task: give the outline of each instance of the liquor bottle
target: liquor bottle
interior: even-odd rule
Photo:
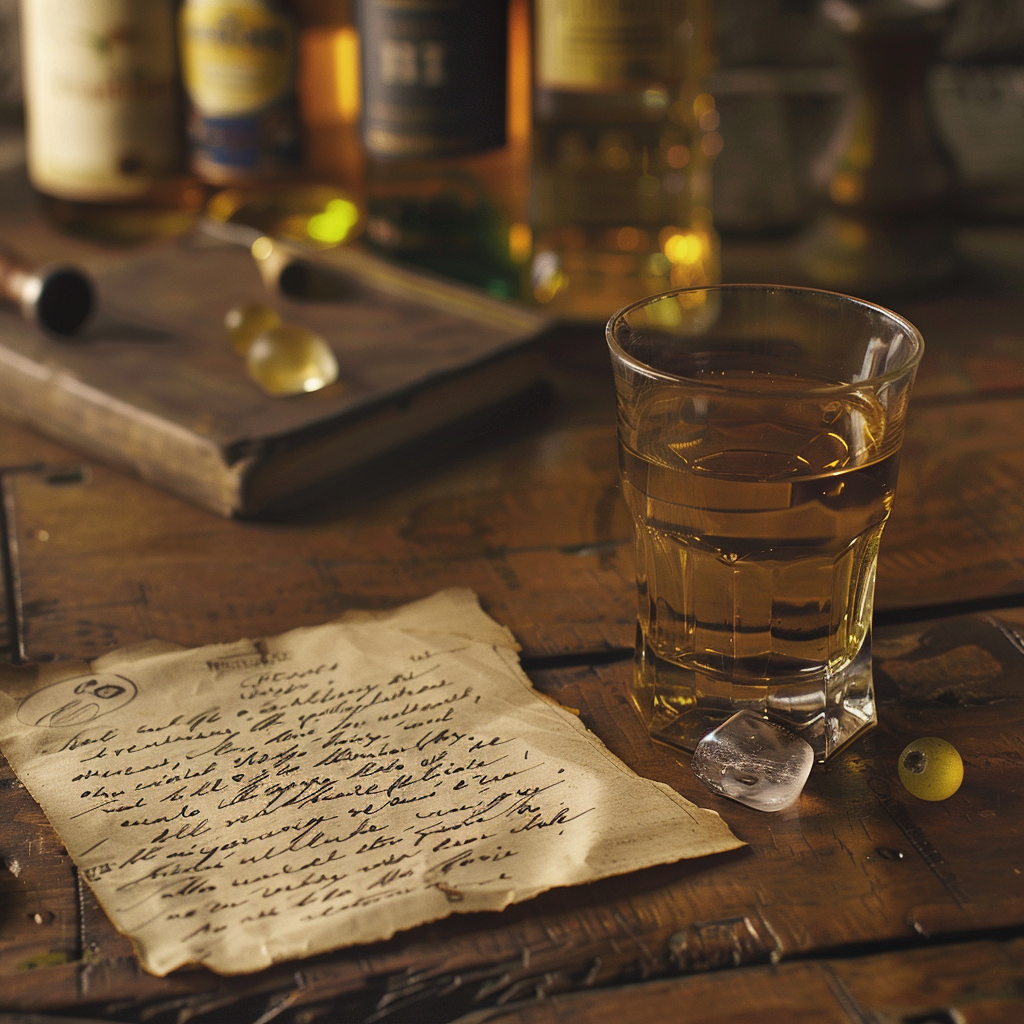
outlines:
[[[359,0],[358,18],[362,72],[362,135],[366,156],[367,237],[372,246],[392,257],[475,284],[498,296],[518,295],[529,246],[523,244],[524,214],[515,212],[523,203],[523,174],[516,171],[525,151],[522,125],[510,116],[509,85],[520,67],[507,61],[511,16],[512,39],[522,39],[524,4],[500,0]]]
[[[21,15],[29,174],[50,219],[68,229],[115,241],[133,241],[150,235],[173,234],[189,229],[202,203],[202,192],[180,172],[182,151],[173,0],[75,0],[21,0]]]
[[[203,180],[214,185],[232,185],[259,182],[296,173],[301,163],[301,142],[296,91],[297,31],[294,15],[275,0],[185,0],[180,13],[180,26],[183,80],[189,98],[188,131],[193,171]]]
[[[359,136],[360,93],[359,86],[359,45],[352,0],[295,0],[300,19],[298,87],[301,120],[304,131],[306,150],[306,169],[310,175],[332,181],[356,192],[362,192],[364,169],[362,146]]]
[[[241,223],[269,234],[323,246],[334,246],[354,236],[362,226],[361,210],[348,189],[304,173],[302,127],[297,93],[299,32],[298,1],[286,4],[271,0],[185,0],[180,15],[183,76],[190,103],[188,130],[193,171],[208,185],[225,187],[211,195],[205,213],[215,221]]]
[[[532,294],[536,301],[569,318],[602,319],[632,301],[671,288],[712,283],[718,278],[718,245],[711,218],[710,163],[722,146],[714,100],[700,85],[711,64],[710,12],[704,0],[535,0],[535,39],[531,221],[533,232]]]

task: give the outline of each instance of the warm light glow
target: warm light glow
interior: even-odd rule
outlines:
[[[337,30],[334,40],[334,57],[337,69],[336,92],[339,112],[343,121],[353,123],[358,120],[361,105],[360,84],[359,41],[358,34],[354,27],[347,26]]]
[[[258,260],[264,260],[270,257],[274,251],[274,242],[268,237],[262,236],[254,241],[251,246],[251,252],[254,258]]]
[[[707,131],[714,131],[719,127],[720,121],[720,116],[717,110],[710,110],[699,116],[699,123],[702,130]]]
[[[669,166],[675,169],[680,169],[686,167],[690,159],[690,153],[688,148],[684,145],[679,144],[671,146],[667,151],[666,158]]]
[[[668,94],[663,87],[653,87],[644,91],[642,95],[642,102],[645,107],[654,110],[664,110],[668,105]]]
[[[854,203],[861,198],[863,191],[863,180],[859,175],[848,172],[839,172],[834,175],[829,184],[829,193],[834,202],[845,205]]]
[[[701,141],[701,150],[707,156],[712,157],[718,155],[722,150],[724,146],[724,141],[722,136],[717,132],[712,131],[705,135]]]
[[[511,0],[509,11],[509,41],[507,86],[508,90],[507,132],[510,144],[527,144],[530,138],[531,124],[531,31],[530,0]]]
[[[699,95],[694,99],[693,106],[694,115],[699,119],[715,109],[715,99],[709,94],[705,93]]]
[[[509,250],[510,256],[515,263],[524,263],[530,257],[532,249],[532,231],[527,223],[512,223],[509,228]]]
[[[359,66],[359,45],[358,34],[353,26],[337,27],[311,27],[302,32],[300,44],[300,65],[298,87],[303,119],[308,125],[319,125],[357,122],[360,109]]]
[[[346,238],[359,219],[359,210],[353,202],[343,199],[333,199],[328,202],[324,211],[310,217],[306,226],[306,233],[312,239],[318,242],[328,244],[339,244]]]
[[[551,301],[565,286],[568,282],[566,277],[563,272],[558,271],[550,278],[534,286],[534,296],[537,301],[541,303],[545,303]]]
[[[213,195],[207,204],[207,213],[211,218],[225,223],[245,201],[243,193],[236,189],[225,189]]]
[[[568,279],[560,267],[559,260],[555,253],[548,251],[544,251],[537,254],[534,260],[532,269],[533,287],[533,293],[536,300],[541,303],[549,302],[568,285]]]
[[[701,236],[694,232],[687,232],[673,235],[664,241],[663,248],[664,253],[673,264],[694,265],[702,259],[705,249],[705,243]]]
[[[639,230],[636,227],[626,226],[619,229],[616,236],[616,244],[619,249],[625,251],[634,251],[639,248],[641,239]]]

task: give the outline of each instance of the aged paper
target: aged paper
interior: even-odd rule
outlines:
[[[534,691],[518,664],[513,636],[483,614],[471,592],[454,589],[383,615],[362,614],[268,639],[188,650],[160,644],[113,653],[88,666],[40,666],[30,686],[6,679],[1,697],[0,744],[14,769],[47,814],[114,925],[131,938],[144,969],[160,976],[191,962],[228,974],[255,971],[277,961],[390,937],[395,931],[458,912],[496,910],[549,889],[741,846],[715,812],[698,809],[666,786],[642,779],[620,762],[568,712]]]

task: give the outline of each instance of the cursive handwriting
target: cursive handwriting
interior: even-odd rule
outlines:
[[[422,891],[437,891],[453,902],[474,886],[510,879],[523,836],[563,832],[592,809],[568,800],[559,769],[534,752],[519,728],[504,728],[491,711],[479,714],[480,691],[451,660],[461,648],[418,649],[378,678],[354,679],[333,660],[307,664],[291,652],[253,673],[244,659],[218,662],[214,698],[195,711],[177,711],[147,722],[110,713],[99,726],[78,728],[62,740],[58,752],[73,759],[72,782],[78,785],[72,819],[91,819],[116,828],[126,852],[115,859],[106,845],[97,845],[84,877],[114,894],[114,907],[181,930],[182,941],[207,940],[232,922],[288,919],[315,922]],[[144,698],[132,706],[136,715],[147,705]]]

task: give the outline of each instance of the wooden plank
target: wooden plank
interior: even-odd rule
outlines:
[[[461,1024],[617,1024],[625,1018],[637,1024],[682,1020],[689,1024],[852,1024],[883,1021],[916,1024],[1014,1024],[1024,1019],[1024,939],[1010,942],[981,942],[818,962],[785,964],[772,968],[755,968],[626,986],[615,990],[562,995],[504,1012],[487,1011],[462,1017]]]
[[[268,289],[247,247],[221,243],[199,234],[124,253],[116,266],[99,247],[70,242],[40,222],[13,225],[0,216],[0,231],[14,247],[33,248],[35,259],[73,258],[94,276],[99,299],[96,315],[73,342],[40,331],[13,308],[0,308],[0,410],[110,464],[123,466],[225,516],[251,514],[333,474],[511,398],[537,381],[539,358],[526,348],[549,321],[544,314],[390,264],[357,249],[318,254],[317,261],[334,266],[335,301],[305,301]],[[223,317],[232,306],[259,303],[273,306],[284,320],[322,335],[336,356],[339,381],[298,400],[284,401],[263,391],[248,375],[225,330]]]
[[[998,293],[966,283],[943,294],[933,294],[923,299],[895,299],[892,303],[894,309],[912,321],[924,335],[926,354],[916,380],[912,402],[925,403],[952,396],[974,397],[1024,389],[1024,306],[1018,289]]]
[[[883,534],[878,573],[876,608],[893,609],[1022,595],[1024,586],[1024,399],[1016,397],[955,405],[912,408],[902,455],[895,507]]]
[[[629,648],[634,634],[631,527],[618,487],[615,441],[610,424],[583,420],[509,441],[379,495],[340,496],[304,522],[229,524],[104,467],[91,467],[81,483],[54,483],[52,475],[21,473],[8,480],[17,535],[26,638],[30,657],[94,656],[153,635],[194,646],[318,622],[352,607],[389,607],[451,585],[474,587],[491,613],[513,628],[529,658]],[[1024,589],[1024,398],[915,410],[908,431],[895,510],[883,536],[875,607],[882,612],[962,601],[1016,598]]]
[[[321,622],[352,607],[390,607],[448,586],[470,586],[480,594],[488,610],[511,627],[530,656],[620,647],[632,641],[634,608],[631,579],[617,557],[629,528],[613,477],[602,465],[614,459],[614,440],[605,428],[578,427],[557,434],[526,438],[486,461],[453,468],[428,482],[366,502],[348,515],[305,524],[229,523],[103,467],[91,467],[78,483],[46,474],[20,474],[9,482],[17,531],[25,639],[30,658],[97,655],[105,650],[154,636],[189,645],[278,633],[293,626]]]
[[[450,585],[474,587],[494,614],[511,625],[531,657],[621,648],[632,643],[634,607],[629,519],[619,494],[610,373],[600,337],[565,333],[552,341],[550,377],[562,397],[555,403],[524,410],[518,424],[492,424],[477,437],[447,437],[442,449],[414,450],[338,487],[314,505],[278,522],[228,523],[117,472],[90,464],[80,483],[59,482],[46,473],[12,476],[8,485],[17,544],[26,641],[30,658],[94,655],[154,635],[191,645],[255,634],[266,634],[331,617],[350,607],[392,606]],[[74,455],[51,445],[52,460],[63,464]]]
[[[628,663],[533,673],[538,687],[581,713],[582,718],[616,754],[644,775],[663,781],[702,805],[716,808],[750,847],[742,851],[549,893],[499,914],[471,915],[414,929],[386,942],[271,969],[249,979],[220,979],[202,971],[182,971],[166,980],[143,976],[94,906],[83,903],[83,928],[91,951],[88,962],[54,966],[29,978],[16,971],[0,942],[1,1006],[55,1010],[79,1004],[85,975],[92,1012],[100,1017],[122,999],[155,1006],[185,998],[192,1012],[244,997],[254,1019],[280,997],[310,1008],[330,1004],[348,1020],[367,1020],[387,1010],[407,1019],[446,1021],[477,1007],[592,987],[802,958],[871,943],[905,943],[1019,925],[1024,916],[1024,881],[1020,861],[1019,823],[1024,815],[1024,700],[1019,687],[1024,645],[1005,621],[977,616],[878,630],[880,726],[813,775],[797,806],[775,815],[761,814],[710,794],[690,773],[685,755],[649,741],[627,703]],[[959,794],[942,804],[913,800],[897,783],[896,758],[907,741],[933,733],[953,741],[964,755],[967,776]]]

